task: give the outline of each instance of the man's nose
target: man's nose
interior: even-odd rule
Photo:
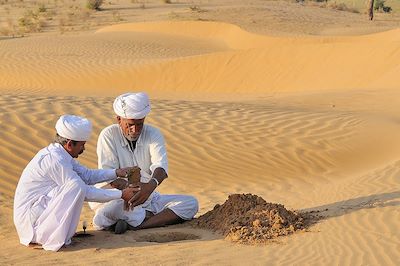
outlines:
[[[140,131],[140,127],[136,126],[137,125],[132,125],[130,128],[133,133],[138,133]]]

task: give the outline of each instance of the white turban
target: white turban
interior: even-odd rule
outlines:
[[[73,115],[62,115],[58,120],[55,127],[57,132],[60,136],[71,140],[80,141],[86,141],[89,139],[92,129],[92,124],[88,119],[81,117]]]
[[[114,102],[113,105],[114,110],[117,115],[123,118],[130,119],[141,119],[147,116],[151,109],[148,94],[141,92],[138,93],[126,93],[117,97]]]

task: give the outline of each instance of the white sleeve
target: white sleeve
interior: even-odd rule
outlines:
[[[121,198],[122,192],[118,190],[119,191],[112,190],[98,189],[88,185],[77,172],[73,169],[73,163],[63,162],[59,161],[55,161],[50,167],[49,172],[50,176],[57,184],[57,185],[61,186],[68,182],[82,182],[86,183],[86,190],[85,197],[87,200],[99,202],[106,202],[112,200]],[[100,172],[100,176],[105,176],[109,178],[115,178],[115,170],[103,170]],[[91,170],[87,169],[90,173],[94,173]],[[93,179],[92,175],[89,179]],[[72,159],[71,162],[75,162]],[[76,161],[75,163],[79,165]],[[90,176],[90,174],[86,173],[87,174]]]
[[[151,136],[151,140],[149,144],[149,149],[151,158],[151,162],[150,169],[153,174],[156,168],[163,168],[168,175],[168,164],[167,153],[164,139],[162,134],[157,129]]]
[[[89,169],[79,164],[76,160],[72,159],[72,163],[73,169],[81,178],[87,185],[93,185],[100,182],[109,181],[113,180],[117,178],[115,169]]]
[[[122,191],[121,191],[117,189],[105,189],[97,188],[93,186],[86,186],[86,195],[85,199],[86,201],[97,202],[107,202],[111,200],[118,199],[120,199],[122,195]]]

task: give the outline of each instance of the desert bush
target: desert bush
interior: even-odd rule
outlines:
[[[28,11],[25,11],[23,16],[18,19],[18,24],[20,28],[24,30],[24,32],[33,28],[34,21],[38,20],[37,19],[37,14],[31,10],[26,10]]]
[[[173,2],[170,0],[163,0],[162,2],[166,4],[170,4]]]
[[[384,6],[385,0],[375,0],[374,5],[374,10],[377,11],[380,9],[382,9],[385,5]]]
[[[192,5],[188,7],[190,8],[189,9],[193,12],[197,12],[199,13],[206,12],[206,10],[197,5]]]
[[[87,8],[93,10],[101,10],[101,5],[102,5],[104,1],[102,0],[87,0],[86,5]]]
[[[25,12],[23,16],[18,19],[18,24],[22,32],[38,32],[42,31],[42,30],[45,25],[45,21],[41,18],[38,15],[38,14],[30,10],[30,11]]]
[[[392,10],[393,9],[389,6],[385,6],[381,9],[386,13],[390,13]]]
[[[131,3],[137,4],[141,4],[140,5],[139,7],[143,9],[147,8],[146,7],[146,0],[131,0]]]
[[[43,4],[40,4],[37,10],[38,12],[43,13],[47,11],[47,9],[45,5],[46,4],[41,3]]]
[[[385,0],[375,0],[374,5],[374,10],[377,11],[382,11],[386,13],[390,13],[392,10],[393,9],[389,6],[386,6],[385,4]]]
[[[114,11],[112,13],[114,23],[115,22],[119,22],[124,20],[122,19],[119,12],[118,11]]]
[[[333,9],[335,9],[341,11],[346,11],[354,13],[359,13],[359,11],[357,9],[348,7],[347,5],[343,3],[338,3],[335,2],[331,3],[327,6]]]

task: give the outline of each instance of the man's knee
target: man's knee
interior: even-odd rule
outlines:
[[[96,210],[96,213],[93,219],[93,225],[94,223],[96,230],[100,230],[113,224],[119,219],[123,219],[123,201],[119,200],[113,200],[111,201],[106,203],[102,206]]]
[[[105,223],[104,221],[104,217],[100,214],[96,213],[94,217],[93,218],[93,225],[96,230],[101,230],[110,225],[108,224],[110,223]]]
[[[65,183],[65,188],[70,191],[76,193],[78,196],[78,194],[82,194],[84,197],[86,194],[86,185],[82,180],[78,179],[70,180]]]
[[[185,210],[184,217],[180,217],[190,221],[197,213],[199,209],[199,205],[198,201],[195,197],[191,196],[185,196],[185,201],[184,199],[185,206]]]
[[[196,198],[192,196],[190,197],[192,197],[191,202],[192,200],[193,209],[193,213],[194,211],[192,218],[196,215],[199,209],[199,204],[197,198]]]

